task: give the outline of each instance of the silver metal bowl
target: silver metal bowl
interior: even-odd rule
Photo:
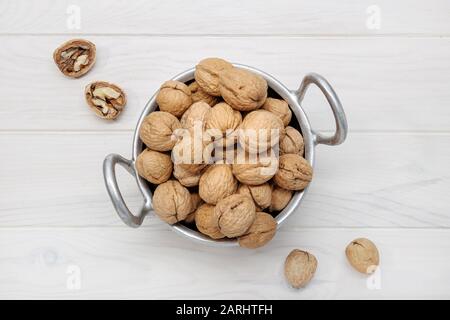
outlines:
[[[341,144],[345,140],[348,128],[344,111],[337,95],[327,80],[318,74],[312,73],[305,76],[298,90],[290,90],[269,74],[249,66],[237,64],[233,66],[251,71],[265,78],[269,87],[289,104],[298,123],[305,143],[305,159],[314,167],[314,149],[317,144],[336,145]],[[139,135],[139,130],[144,119],[148,114],[156,110],[156,93],[147,103],[140,117],[135,130],[133,144],[131,161],[117,154],[111,154],[106,157],[103,164],[103,170],[106,187],[115,209],[124,223],[131,227],[139,227],[147,215],[152,212],[152,194],[148,184],[143,178],[136,174],[135,160],[144,147]],[[317,133],[312,129],[305,113],[301,106],[302,101],[310,84],[315,84],[325,96],[331,108],[335,118],[336,130],[333,135],[327,136]],[[121,194],[116,180],[115,169],[116,164],[120,165],[136,178],[137,183],[144,199],[143,207],[137,215],[133,215],[126,205]],[[220,246],[237,246],[237,241],[233,239],[226,239],[214,240],[179,223],[171,226],[174,230],[191,239],[205,243]],[[279,228],[301,203],[307,189],[294,193],[290,203],[275,217]],[[195,68],[192,68],[174,77],[173,80],[184,82],[193,81]]]

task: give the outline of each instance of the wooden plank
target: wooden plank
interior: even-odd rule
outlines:
[[[0,54],[0,93],[2,100],[0,111],[0,130],[132,130],[146,102],[165,80],[195,65],[197,61],[208,56],[221,56],[233,61],[255,66],[268,72],[293,89],[297,88],[303,76],[311,70],[322,74],[331,82],[341,99],[347,114],[350,129],[358,131],[448,131],[450,120],[450,92],[447,87],[450,82],[450,39],[375,38],[341,39],[270,38],[164,37],[88,37],[98,45],[98,62],[92,71],[83,78],[76,80],[63,77],[52,62],[52,50],[68,37],[46,36],[14,37],[2,37],[2,50]],[[128,106],[119,120],[112,123],[99,119],[88,109],[83,96],[84,86],[90,81],[99,79],[115,82],[124,87],[128,95]],[[319,90],[313,88],[305,101],[305,107],[314,127],[320,130],[330,130],[334,123],[329,108]]]
[[[343,145],[335,147],[321,146],[317,148],[315,174],[310,190],[301,206],[289,220],[287,224],[298,227],[450,227],[450,216],[447,199],[450,182],[450,172],[448,168],[450,161],[450,134],[391,134],[387,133],[365,134],[351,134]],[[131,133],[92,132],[88,133],[0,133],[0,145],[3,151],[0,169],[0,227],[37,226],[122,226],[111,204],[104,187],[101,167],[103,159],[108,153],[114,152],[130,157],[132,137]],[[127,201],[133,210],[139,208],[142,200],[134,181],[124,170],[119,170],[119,183]],[[148,218],[144,226],[164,225],[157,219]]]
[[[43,0],[31,3],[25,0],[3,0],[0,4],[0,33],[27,34],[53,33],[62,34],[78,33],[87,34],[91,33],[100,34],[212,34],[216,35],[231,34],[290,34],[299,35],[398,34],[442,35],[450,33],[450,25],[448,20],[449,2],[445,0],[434,0],[425,2],[418,0],[400,0],[396,1],[380,0],[375,2],[367,0],[353,0],[340,3],[330,0],[315,1],[299,0],[282,0],[261,2],[254,0],[232,3],[221,0],[204,0],[189,2],[180,0],[158,1],[117,1],[112,4],[107,0],[99,0],[94,2],[87,0],[65,0],[61,1]],[[377,6],[374,12],[373,5]]]
[[[444,254],[450,250],[450,230],[436,229],[317,229],[285,228],[265,247],[254,251],[238,248],[214,248],[191,242],[166,229],[124,229],[99,228],[33,229],[26,228],[3,230],[0,234],[0,298],[30,298],[37,299],[58,298],[78,299],[82,298],[187,299],[340,299],[437,298],[441,299],[450,298],[448,290],[450,261],[449,256]],[[344,254],[345,247],[352,239],[362,236],[370,238],[378,245],[381,258],[380,274],[367,285],[368,277],[358,273],[349,266]],[[282,271],[285,257],[293,248],[301,248],[314,254],[318,260],[318,268],[315,276],[306,288],[299,290],[290,289],[285,282]]]

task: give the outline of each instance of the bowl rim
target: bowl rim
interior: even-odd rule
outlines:
[[[307,116],[301,106],[299,97],[298,90],[290,90],[274,77],[267,73],[258,69],[244,64],[232,63],[235,67],[247,70],[255,73],[263,77],[267,82],[269,87],[273,90],[283,99],[288,102],[290,108],[297,120],[304,140],[305,150],[304,158],[314,167],[314,149],[315,145],[314,136]],[[216,246],[226,247],[239,245],[237,239],[213,239],[180,223],[169,225],[178,233],[195,240],[208,244]],[[136,126],[133,138],[132,151],[132,166],[136,172],[135,161],[138,155],[142,150],[143,143],[139,136],[139,131],[143,121],[146,116],[157,109],[156,98],[157,92],[148,100],[140,116]],[[299,206],[306,193],[310,186],[300,191],[295,191],[289,203],[275,218],[277,222],[277,230],[286,220]],[[152,193],[145,180],[137,174],[135,176],[139,188],[147,204],[151,203]],[[194,80],[195,66],[173,77],[171,80],[186,82]]]

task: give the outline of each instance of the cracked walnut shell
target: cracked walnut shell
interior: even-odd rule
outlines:
[[[281,156],[283,154],[290,154],[288,153],[303,155],[304,153],[304,141],[302,136],[300,132],[294,128],[289,126],[285,128],[286,134],[283,139],[280,140],[279,148]]]
[[[219,85],[220,93],[224,100],[234,109],[240,111],[249,111],[257,109],[263,105],[267,97],[268,86],[266,80],[260,76],[252,72],[243,69],[235,68],[228,69],[220,73],[219,78]]]
[[[234,68],[232,64],[222,59],[218,58],[207,58],[202,60],[197,64],[194,76],[197,83],[202,89],[206,93],[213,96],[220,96],[221,94],[219,87],[219,76],[223,71],[232,69]]]
[[[87,85],[85,89],[85,98],[90,108],[94,111],[96,115],[100,117],[108,120],[112,120],[116,119],[123,110],[123,109],[126,104],[126,97],[124,92],[121,88],[114,84],[102,81],[96,81]]]
[[[177,180],[169,180],[157,186],[154,192],[152,201],[155,213],[164,221],[170,224],[173,224],[183,220],[192,212],[192,205],[191,196],[187,188],[183,187]]]
[[[208,104],[209,106],[213,106],[219,102],[219,98],[215,96],[213,96],[207,93],[200,87],[196,81],[194,81],[188,86],[191,91],[191,97],[193,102],[204,102]]]
[[[157,151],[171,151],[177,141],[173,131],[181,128],[181,124],[177,118],[168,112],[156,111],[151,113],[145,117],[142,123],[139,134],[141,139],[148,148]]]
[[[92,42],[82,39],[72,39],[59,46],[53,53],[53,58],[58,68],[65,75],[74,78],[80,77],[88,72],[94,65],[96,57],[96,47]]]
[[[253,111],[246,115],[238,133],[238,138],[240,146],[247,151],[253,153],[259,153],[267,151],[270,148],[278,144],[285,136],[285,129],[282,121],[277,116],[270,112],[265,110],[256,110],[258,111]]]
[[[199,194],[202,199],[206,202],[210,204],[216,204],[220,200],[235,193],[237,189],[237,181],[233,175],[232,170],[230,165],[224,164],[216,164],[209,167],[202,175],[199,182]]]
[[[249,185],[241,184],[238,189],[236,193],[248,196],[253,200],[255,204],[258,209],[265,209],[271,205],[272,191],[271,187],[268,183],[264,183],[260,185],[253,185],[255,186]]]
[[[256,217],[256,210],[254,202],[249,197],[238,194],[234,194],[232,195],[220,200],[215,207],[215,212],[218,217],[218,224],[220,232],[230,239],[245,234],[253,223]]]
[[[192,103],[191,92],[187,85],[179,81],[170,80],[163,83],[157,95],[156,100],[160,110],[170,113],[179,118],[189,107]]]
[[[262,109],[266,110],[273,113],[281,119],[285,127],[290,123],[292,117],[292,113],[289,107],[287,102],[281,99],[277,99],[268,97],[264,103],[262,107]]]
[[[379,253],[377,248],[373,242],[368,239],[364,238],[359,238],[352,241],[346,248],[346,255],[348,260],[353,267],[358,271],[362,273],[369,274],[375,272],[379,264]]]
[[[253,249],[261,247],[265,245],[272,240],[275,235],[277,227],[277,223],[275,219],[270,215],[266,213],[262,212],[256,212],[256,217],[253,223],[246,233],[238,238],[238,242],[240,246],[246,248]]]
[[[288,204],[290,201],[292,197],[293,191],[281,188],[277,186],[273,186],[271,196],[271,203],[269,209],[270,212],[283,210]]]
[[[317,260],[314,255],[302,250],[294,249],[287,257],[285,261],[284,270],[285,276],[290,285],[295,288],[299,288],[303,287],[310,282],[316,271],[317,267]]]
[[[140,153],[136,160],[136,167],[138,174],[148,181],[154,184],[160,184],[167,181],[170,177],[172,173],[173,165],[170,156],[164,153],[159,152],[148,149],[146,149],[141,153]]]
[[[297,154],[286,154],[279,157],[279,168],[274,177],[274,181],[279,187],[290,190],[302,190],[306,188],[312,179],[313,170],[310,164],[304,158]]]
[[[205,203],[198,208],[195,213],[195,222],[197,227],[200,232],[214,239],[220,239],[226,237],[220,232],[218,223],[219,219],[215,210],[215,206],[210,204]]]

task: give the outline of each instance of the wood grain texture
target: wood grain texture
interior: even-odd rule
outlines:
[[[317,150],[314,178],[310,190],[301,206],[287,223],[295,227],[450,227],[450,214],[446,198],[450,185],[450,152],[449,148],[450,134],[413,134],[409,135],[375,134],[351,134],[343,145],[335,147],[319,146]],[[29,133],[0,134],[0,145],[5,151],[0,168],[0,223],[0,227],[39,226],[62,227],[67,226],[122,226],[106,193],[101,167],[103,157],[112,152],[128,157],[131,153],[132,134],[128,132],[120,133],[95,132],[91,133]],[[134,210],[140,207],[142,199],[133,178],[120,169],[119,184],[128,202]],[[151,217],[144,224],[150,226],[162,224],[159,220]]]
[[[2,37],[2,50],[0,54],[0,93],[2,100],[0,111],[0,130],[132,130],[146,102],[166,79],[194,66],[200,59],[209,56],[221,56],[233,61],[254,66],[271,74],[292,89],[297,89],[303,76],[312,71],[322,74],[331,82],[341,99],[348,117],[350,129],[354,131],[448,131],[450,120],[450,92],[447,87],[450,82],[450,39],[394,39],[388,38],[360,39],[244,38],[220,38],[112,37],[88,37],[97,45],[98,59],[92,71],[79,80],[65,78],[57,69],[52,59],[52,51],[68,37],[56,36],[30,37]],[[117,122],[106,122],[94,116],[84,101],[83,89],[91,80],[105,80],[119,84],[128,93],[128,105]],[[314,128],[320,130],[331,130],[334,123],[330,110],[319,90],[313,87],[304,101],[304,105]],[[34,50],[24,50],[25,44],[29,45]]]
[[[216,35],[231,34],[238,35],[244,34],[307,35],[401,34],[440,35],[450,33],[450,27],[448,23],[449,2],[445,0],[434,0],[425,2],[420,0],[379,0],[375,2],[367,0],[354,0],[337,3],[332,0],[311,1],[305,0],[293,0],[261,1],[255,0],[235,2],[216,0],[185,1],[179,0],[155,1],[115,1],[112,5],[109,0],[97,0],[94,6],[90,0],[41,0],[37,1],[17,0],[1,0],[0,5],[0,32],[17,34],[28,33],[34,34],[51,33],[64,34],[68,33],[135,34],[212,34]],[[371,30],[365,25],[370,13],[368,7],[375,4],[380,8],[381,24],[379,29]],[[81,11],[81,21],[80,30],[68,27],[67,21],[72,5],[77,6]]]
[[[450,261],[448,257],[450,230],[439,230],[404,229],[398,230],[374,229],[317,229],[285,228],[265,247],[254,251],[238,248],[212,248],[187,241],[167,229],[132,229],[125,227],[118,229],[93,228],[89,229],[31,229],[3,230],[0,234],[0,298],[69,298],[73,299],[90,298],[120,298],[213,299],[217,298],[226,299],[311,299],[368,298],[372,299],[403,298],[450,298],[448,289]],[[345,247],[352,239],[363,236],[372,239],[378,247],[381,255],[381,266],[379,278],[374,279],[371,286],[367,287],[367,277],[358,273],[349,266],[344,253]],[[285,257],[293,248],[300,248],[311,252],[318,258],[318,268],[315,276],[306,288],[299,290],[290,289],[285,282],[282,272]],[[74,268],[80,268],[80,290],[68,290],[67,283],[75,275],[69,273]]]

